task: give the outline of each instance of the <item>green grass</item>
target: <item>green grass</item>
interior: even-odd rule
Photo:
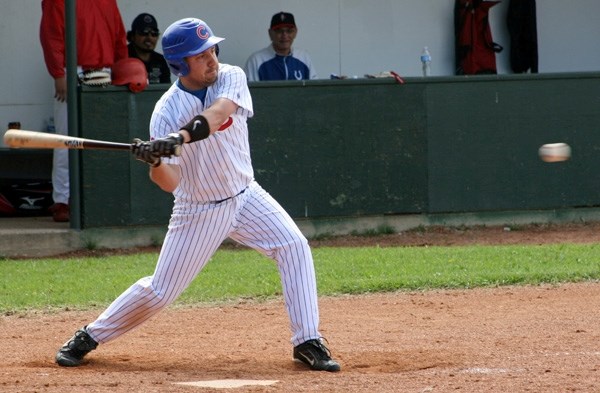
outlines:
[[[341,248],[314,248],[313,252],[320,295],[354,294],[398,290],[425,290],[439,288],[468,288],[490,286],[573,282],[600,279],[600,244],[566,244],[562,245],[472,246],[455,247]],[[138,279],[153,274],[157,254],[138,254],[134,255],[71,259],[0,260],[0,311],[4,314],[27,310],[77,309],[106,306],[118,295]],[[253,250],[220,250],[175,304],[193,304],[233,300],[242,298],[265,299],[281,295],[281,288],[278,272],[274,263]]]

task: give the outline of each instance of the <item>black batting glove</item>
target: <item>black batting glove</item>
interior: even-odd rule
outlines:
[[[155,168],[159,166],[161,163],[160,155],[153,152],[151,142],[146,142],[137,138],[133,140],[132,148],[132,152],[135,158],[140,161],[144,162]]]
[[[181,151],[181,146],[184,142],[184,139],[182,135],[178,133],[170,133],[167,137],[154,140],[150,141],[151,147],[152,152],[160,157],[164,157],[179,156]]]

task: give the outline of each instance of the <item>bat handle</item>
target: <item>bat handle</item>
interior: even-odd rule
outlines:
[[[144,143],[142,140],[136,138],[130,145],[130,151],[134,154],[135,154],[139,144]],[[182,145],[175,145],[174,147],[173,154],[166,154],[163,156],[168,157],[174,156],[179,157],[181,154]]]

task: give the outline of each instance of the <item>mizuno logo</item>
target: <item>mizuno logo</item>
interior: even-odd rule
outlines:
[[[30,205],[34,205],[36,201],[39,201],[44,199],[43,197],[37,198],[25,197],[21,197],[21,199],[25,201]]]
[[[41,209],[41,206],[35,204],[36,202],[45,199],[42,197],[38,198],[26,197],[19,198],[23,200],[27,203],[20,204],[19,208],[25,210],[37,210]]]

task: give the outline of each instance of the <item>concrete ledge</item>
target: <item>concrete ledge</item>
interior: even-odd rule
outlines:
[[[10,228],[2,227],[0,230],[0,257],[37,257],[55,255],[75,250],[80,248],[80,240],[77,232],[68,229],[32,228],[19,226]],[[21,220],[22,223],[27,220]]]
[[[455,214],[434,214],[394,215],[351,217],[338,217],[318,220],[302,219],[296,221],[303,233],[309,238],[327,235],[361,234],[369,231],[376,232],[390,229],[395,232],[401,232],[421,227],[440,226],[458,227],[463,226],[514,226],[534,224],[595,222],[600,221],[600,208],[574,208],[572,209],[563,209],[532,211],[509,211],[465,213]]]
[[[97,228],[78,231],[70,229],[66,223],[53,223],[50,217],[36,217],[32,218],[0,218],[0,257],[38,257],[51,256],[82,249],[101,249],[128,248],[146,246],[156,246],[161,245],[167,230],[166,226],[152,226]],[[297,219],[296,222],[307,238],[353,234],[363,234],[369,232],[401,232],[422,227],[437,226],[466,227],[479,225],[492,226],[515,226],[532,224],[600,222],[600,208],[576,208],[538,211],[511,211],[455,214],[372,216],[354,217],[343,217],[316,219]]]
[[[154,246],[162,244],[167,228],[155,226],[126,227],[93,229],[78,231],[69,228],[68,223],[54,223],[50,217],[31,217],[29,218],[0,218],[0,257],[10,258],[43,257],[52,256],[85,249],[105,249],[128,248],[144,246]]]
[[[137,227],[96,228],[80,231],[79,236],[80,244],[82,248],[92,249],[103,248],[127,248],[145,246],[161,246],[167,230],[167,226],[139,226]]]

